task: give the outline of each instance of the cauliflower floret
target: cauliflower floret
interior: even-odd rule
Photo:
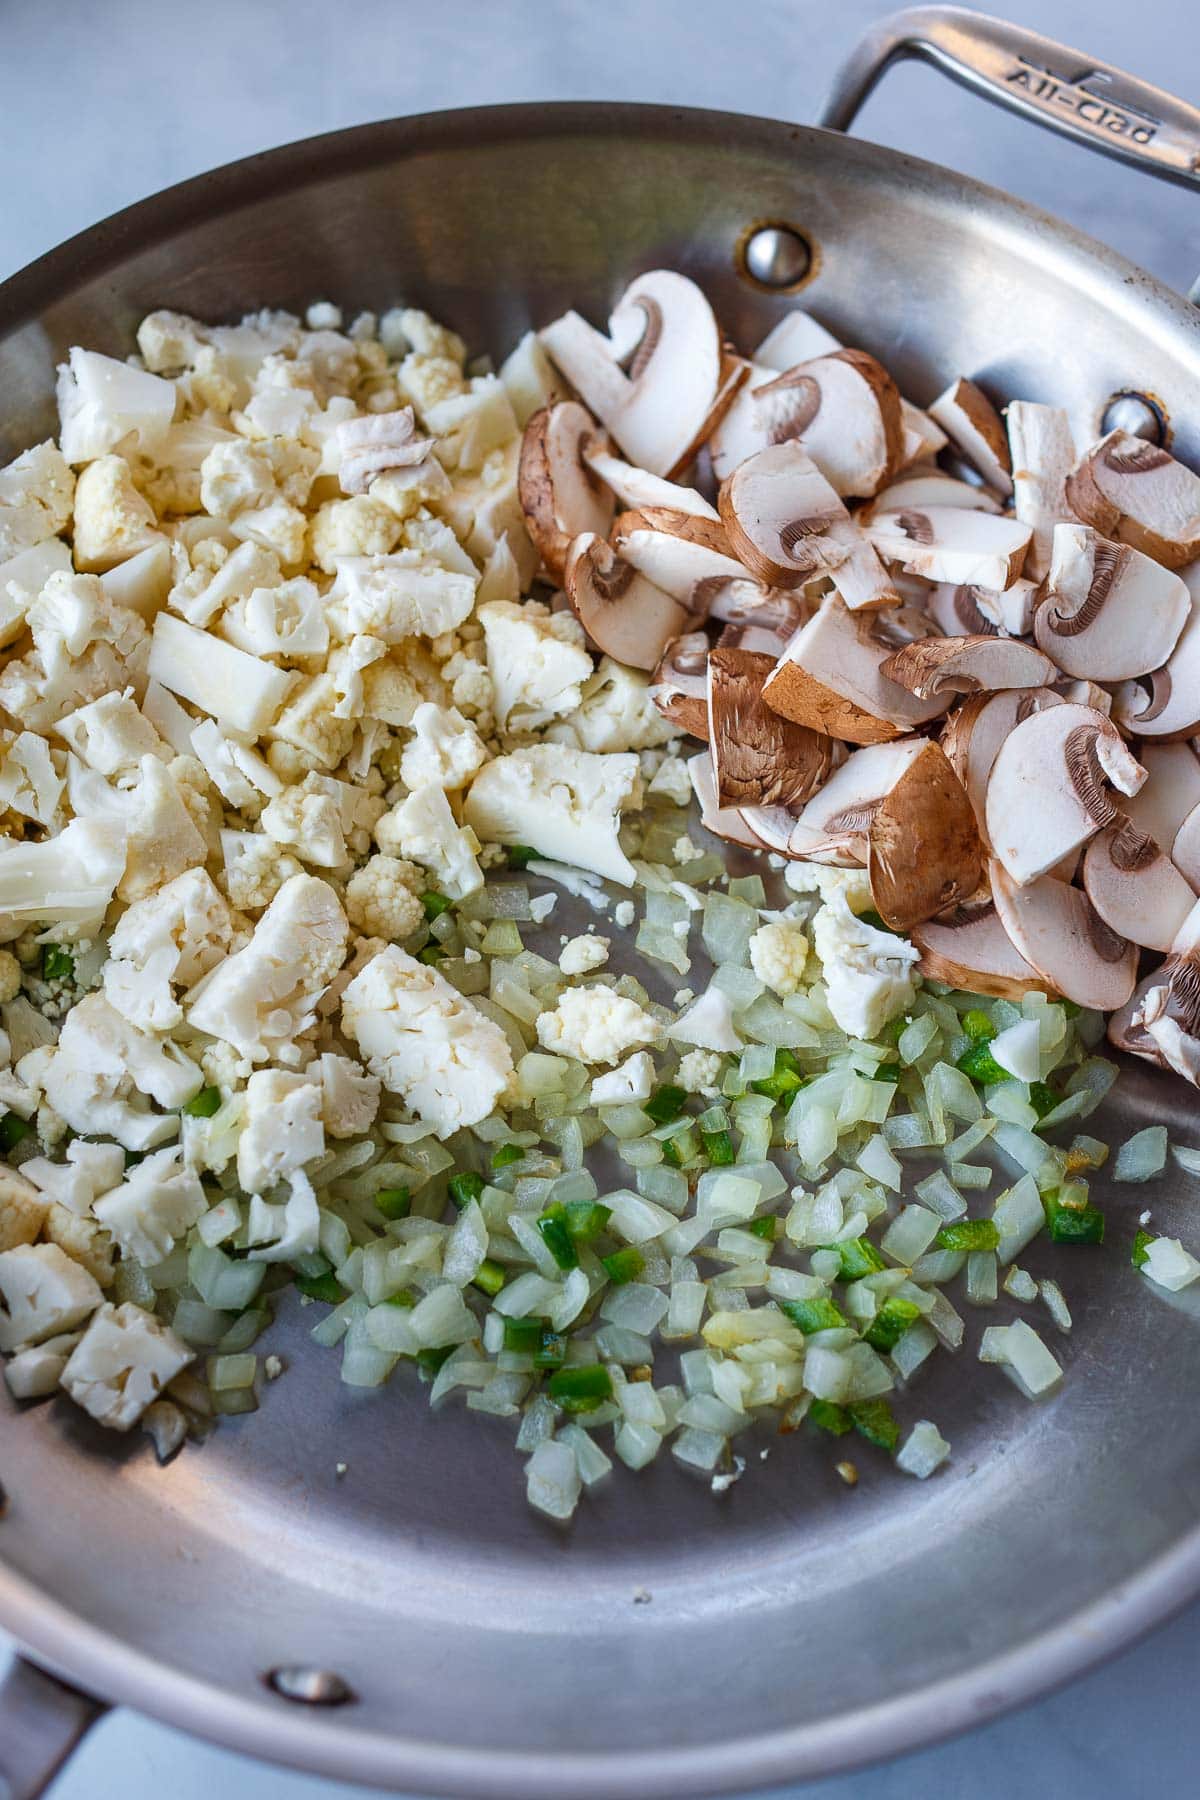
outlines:
[[[20,992],[22,976],[21,966],[16,956],[10,950],[0,950],[0,1005],[14,1000]]]
[[[48,1208],[48,1202],[33,1184],[15,1171],[7,1168],[0,1168],[0,1253],[18,1246],[34,1243],[40,1235]]]
[[[346,862],[348,853],[342,823],[341,809],[334,798],[314,786],[321,778],[309,774],[300,785],[287,788],[263,808],[261,823],[266,834],[279,844],[295,851],[301,861],[323,868],[338,868]]]
[[[388,312],[380,322],[380,334],[390,354],[401,354],[406,348],[421,356],[448,359],[461,367],[465,360],[466,348],[464,341],[457,333],[435,320],[427,312],[413,308],[397,308]]]
[[[650,677],[606,656],[583,689],[581,702],[570,718],[553,727],[550,735],[557,741],[578,744],[581,748],[598,753],[638,751],[659,746],[680,735],[678,728],[665,719],[653,702]],[[683,798],[690,798],[690,783],[683,784],[689,789]]]
[[[221,621],[221,631],[235,645],[253,655],[294,659],[324,655],[329,646],[329,631],[321,595],[313,582],[301,576],[272,587],[256,587],[249,595],[230,604]]]
[[[119,920],[109,938],[109,959],[103,971],[104,992],[114,1007],[133,1024],[146,1031],[172,1031],[183,1019],[182,1009],[172,992],[172,983],[188,988],[227,954],[233,937],[233,920],[226,902],[205,870],[194,867],[169,882],[152,895],[131,905]]]
[[[487,759],[488,752],[474,724],[455,708],[446,709],[427,702],[417,707],[412,719],[414,735],[402,753],[400,768],[401,779],[411,791],[432,784],[450,792],[462,789]]]
[[[919,959],[919,950],[903,938],[876,929],[855,916],[842,894],[819,909],[812,923],[813,945],[821,961],[829,1009],[838,1027],[854,1038],[870,1040],[876,1037],[888,1020],[911,1005],[916,995],[915,965]]]
[[[70,518],[75,482],[73,473],[56,445],[48,440],[22,453],[0,471],[0,564],[42,544],[65,528]]]
[[[158,1151],[130,1169],[122,1183],[93,1203],[94,1216],[111,1234],[123,1254],[150,1268],[168,1256],[176,1243],[209,1207],[199,1176],[183,1164],[181,1148],[176,1145]]]
[[[568,941],[561,950],[558,961],[560,970],[569,976],[586,974],[602,966],[608,959],[611,939],[592,933],[584,933]]]
[[[68,363],[59,366],[57,388],[62,453],[67,463],[78,464],[102,456],[134,431],[142,445],[152,445],[173,420],[177,397],[173,383],[97,352],[71,347]]]
[[[712,1051],[733,1052],[741,1050],[742,1039],[733,1022],[730,996],[714,985],[689,1004],[668,1029],[667,1035],[673,1041]]]
[[[375,826],[375,839],[383,851],[420,862],[433,871],[438,888],[453,899],[461,899],[483,885],[483,874],[475,857],[480,843],[472,830],[458,826],[443,790],[431,786],[419,789],[379,818]]]
[[[448,467],[469,471],[478,470],[495,450],[511,443],[519,436],[515,415],[505,387],[496,375],[471,377],[461,393],[424,403],[423,423],[438,440],[437,449],[439,460]],[[406,364],[398,373],[402,382]]]
[[[14,1400],[46,1399],[56,1391],[71,1353],[80,1340],[82,1332],[59,1334],[38,1345],[29,1346],[10,1358],[4,1368],[5,1381]]]
[[[697,1048],[689,1051],[680,1059],[677,1077],[679,1085],[690,1093],[698,1093],[708,1097],[715,1097],[720,1094],[722,1077],[725,1066],[725,1057],[715,1051]]]
[[[398,384],[406,400],[412,404],[424,422],[427,412],[440,403],[463,393],[467,387],[459,362],[449,357],[435,354],[426,355],[415,352],[405,357],[397,371]]]
[[[681,758],[666,755],[646,787],[650,795],[661,795],[680,806],[686,806],[692,798],[692,785],[687,763]]]
[[[269,730],[270,738],[295,748],[307,759],[328,771],[337,767],[349,752],[354,736],[355,725],[352,718],[340,716],[336,710],[339,698],[338,688],[333,674],[328,671],[300,682]]]
[[[194,627],[165,610],[155,619],[148,666],[151,678],[167,690],[217,718],[226,730],[252,740],[270,726],[294,686],[295,677],[219,638],[211,632]]]
[[[621,995],[605,984],[564,990],[555,1008],[539,1015],[536,1022],[538,1041],[546,1050],[587,1063],[615,1063],[630,1049],[662,1041],[663,1027],[636,1002]]]
[[[0,806],[54,830],[59,823],[59,807],[64,785],[52,759],[50,746],[45,739],[31,732],[20,732],[7,745],[0,763]]]
[[[55,1202],[49,1206],[43,1231],[44,1240],[59,1246],[72,1260],[88,1270],[102,1289],[111,1286],[116,1273],[112,1240],[107,1230],[93,1218],[80,1215],[62,1204]]]
[[[600,756],[559,745],[541,744],[517,750],[485,765],[469,789],[463,816],[482,842],[531,845],[546,856],[632,887],[636,875],[618,840],[621,811],[641,803],[641,780],[637,757],[632,754]]]
[[[311,1077],[319,1076],[321,1088],[321,1116],[327,1136],[338,1140],[364,1135],[373,1124],[379,1109],[382,1084],[378,1076],[368,1073],[349,1057],[334,1053],[326,1053],[305,1072]]]
[[[285,568],[296,568],[305,560],[308,538],[308,523],[305,512],[279,495],[262,506],[241,511],[231,522],[230,529],[235,538],[262,546],[274,553]]]
[[[175,583],[168,593],[167,603],[189,623],[199,628],[207,627],[224,607],[246,599],[259,588],[272,589],[283,579],[279,560],[271,551],[253,542],[240,543],[231,551],[218,541],[206,539],[194,550],[190,571]]]
[[[460,625],[472,611],[478,578],[468,561],[471,573],[446,568],[416,549],[403,549],[389,555],[338,555],[336,577],[328,598],[328,614],[333,632],[342,642],[363,633],[391,646],[415,636],[438,637]],[[374,502],[353,500],[336,503],[343,506],[378,505]]]
[[[650,1098],[654,1081],[654,1063],[646,1051],[638,1051],[617,1068],[592,1080],[589,1099],[593,1105],[641,1103]]]
[[[74,563],[83,572],[103,572],[132,557],[161,539],[154,510],[135,487],[129,464],[119,455],[103,455],[80,472],[76,485],[73,526]]]
[[[118,896],[127,901],[138,900],[190,868],[205,863],[207,846],[165,765],[157,756],[142,757],[138,785],[131,791],[127,825],[127,856],[125,872],[117,888]]]
[[[572,712],[580,706],[581,686],[592,674],[592,660],[582,643],[582,630],[571,613],[554,613],[536,600],[519,605],[498,600],[479,608],[478,616],[485,633],[488,668],[492,679],[495,715],[501,729],[518,730],[536,729],[558,715]]]
[[[58,1245],[44,1244],[22,1244],[0,1254],[0,1351],[9,1352],[25,1344],[36,1343],[81,1325],[103,1301],[102,1291],[93,1276],[67,1256]]]
[[[260,1070],[251,1075],[245,1090],[245,1115],[237,1146],[238,1182],[246,1193],[260,1193],[324,1153],[324,1131],[321,1114],[323,1089],[310,1073],[292,1073],[276,1070]]]
[[[345,989],[342,999],[342,1026],[348,1036],[356,1042],[370,1069],[390,1092],[398,1093],[442,1138],[489,1115],[514,1076],[512,1053],[504,1031],[457,992],[436,970],[421,963],[396,946],[389,946],[366,964]]]
[[[481,728],[490,729],[494,722],[493,707],[495,698],[492,678],[485,664],[479,657],[483,647],[465,646],[451,654],[442,665],[441,678],[448,684],[455,707],[480,723]]]
[[[174,1377],[193,1360],[194,1352],[155,1317],[130,1301],[120,1306],[104,1305],[98,1310],[62,1373],[62,1387],[78,1405],[101,1424],[118,1431],[129,1430]]]
[[[352,877],[345,890],[346,912],[352,924],[367,935],[389,940],[402,940],[411,936],[426,921],[423,905],[411,882],[412,863],[386,855],[374,855]]]
[[[130,690],[106,694],[60,719],[54,729],[87,766],[108,777],[134,770],[146,755],[169,759],[171,753],[153,726],[139,710]]]
[[[67,1146],[65,1162],[57,1163],[45,1157],[29,1158],[22,1166],[22,1175],[37,1188],[47,1202],[60,1206],[74,1215],[83,1216],[88,1214],[96,1197],[114,1186],[121,1180],[124,1169],[124,1153],[119,1145],[98,1143],[77,1139]]]
[[[799,860],[788,861],[784,876],[787,886],[795,893],[802,895],[817,894],[825,904],[833,904],[843,899],[851,911],[856,913],[871,908],[873,901],[867,871],[861,868],[843,868]]]
[[[230,904],[240,911],[253,912],[268,906],[288,880],[305,872],[297,859],[285,853],[277,842],[265,834],[222,831],[220,838],[224,864],[224,885]]]
[[[72,1009],[64,1022],[57,1047],[49,1059],[42,1079],[45,1097],[51,1107],[74,1132],[111,1135],[128,1150],[145,1150],[176,1137],[179,1129],[178,1113],[152,1114],[145,1101],[151,1098],[164,1108],[179,1108],[195,1095],[203,1083],[199,1068],[172,1042],[149,1036],[126,1021],[102,994],[89,994]]]
[[[334,890],[324,880],[299,874],[285,882],[257,924],[249,945],[214,968],[194,990],[187,1016],[192,1027],[228,1041],[254,1063],[273,1057],[286,1060],[293,1050],[292,1040],[314,1022],[316,1004],[344,960],[349,924]]]
[[[40,596],[27,613],[34,648],[21,657],[12,659],[0,674],[0,703],[26,730],[45,732],[65,714],[111,690],[122,691],[131,686],[139,693],[145,678],[149,645],[145,626],[135,613],[110,601],[98,577],[57,570],[50,574]]]
[[[781,996],[796,993],[803,984],[808,951],[808,939],[798,921],[787,919],[760,926],[751,939],[749,946],[751,965],[754,972],[765,985]]]
[[[71,937],[95,928],[100,922],[125,865],[125,827],[112,820],[97,821],[73,820],[61,833],[40,843],[6,842],[0,845],[0,930],[7,939],[15,938],[24,925],[43,920],[57,924],[60,936]]]
[[[311,539],[313,561],[328,574],[335,574],[341,557],[368,558],[385,556],[394,549],[401,536],[401,523],[391,509],[370,495],[362,494],[347,498],[328,501],[320,507],[312,522]]]
[[[436,456],[430,455],[417,464],[400,468],[392,468],[372,479],[370,485],[371,497],[385,505],[403,523],[416,516],[422,508],[440,504],[451,492],[450,479]]]
[[[236,438],[214,446],[202,463],[200,472],[201,500],[205,512],[214,517],[230,519],[249,508],[264,507],[276,496],[275,471],[267,445]]]

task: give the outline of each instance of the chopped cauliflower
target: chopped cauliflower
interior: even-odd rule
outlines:
[[[40,1344],[29,1346],[13,1355],[5,1366],[5,1381],[14,1400],[32,1400],[50,1397],[57,1389],[70,1355],[82,1336],[81,1331],[57,1335]]]
[[[546,856],[632,887],[636,874],[618,838],[621,811],[640,803],[642,786],[636,755],[599,756],[562,745],[537,744],[494,759],[481,770],[468,792],[463,817],[482,842],[530,845]]]
[[[824,904],[834,904],[843,898],[851,911],[857,913],[871,908],[873,901],[866,869],[830,866],[799,860],[790,860],[784,872],[785,882],[792,891],[801,895],[818,894]]]
[[[176,1145],[161,1149],[130,1168],[121,1184],[94,1201],[93,1215],[110,1233],[123,1254],[150,1268],[164,1259],[209,1206],[198,1175],[183,1164],[181,1148]]]
[[[257,1071],[251,1075],[245,1089],[245,1112],[237,1146],[237,1178],[245,1193],[260,1193],[322,1155],[325,1147],[322,1117],[322,1088],[308,1073],[293,1073],[273,1069]]]
[[[349,498],[327,501],[318,511],[311,526],[313,559],[327,574],[337,574],[340,559],[347,557],[365,558],[385,556],[394,549],[401,536],[401,522],[392,510],[374,497],[364,493]]]
[[[102,1291],[93,1276],[67,1256],[57,1244],[22,1244],[0,1253],[0,1350],[7,1352],[27,1344],[36,1343],[81,1325],[103,1301]]]
[[[852,1037],[867,1040],[875,1038],[889,1020],[911,1005],[916,995],[915,966],[921,953],[904,938],[876,929],[855,916],[842,895],[819,909],[812,923],[813,945],[821,962],[829,1009],[838,1027]]]
[[[346,988],[342,997],[342,1027],[362,1053],[369,1069],[390,1092],[396,1093],[443,1138],[488,1116],[514,1076],[512,1052],[503,1030],[456,991],[443,977],[396,946],[390,946],[371,959]]]
[[[688,1093],[698,1093],[708,1097],[717,1097],[721,1092],[721,1082],[725,1066],[725,1057],[716,1051],[697,1048],[689,1051],[680,1059],[677,1076],[678,1082]]]
[[[124,1170],[124,1153],[119,1145],[76,1139],[67,1146],[65,1162],[55,1162],[46,1157],[30,1158],[22,1166],[22,1175],[37,1188],[47,1203],[58,1205],[78,1216],[89,1215],[95,1198],[120,1183]]]
[[[337,868],[346,863],[348,853],[342,825],[341,809],[335,799],[314,785],[314,777],[310,775],[299,785],[286,788],[266,805],[261,815],[261,824],[265,833],[277,843],[295,853],[302,861],[321,868]]]
[[[418,890],[413,889],[413,875],[424,886],[420,873],[413,863],[383,854],[372,856],[352,877],[345,890],[346,911],[352,925],[369,936],[390,940],[402,940],[411,936],[425,923],[425,913]]]
[[[0,950],[0,1005],[12,1001],[20,992],[22,976],[21,966],[17,958],[8,950]]]
[[[265,833],[222,831],[220,839],[224,866],[223,881],[230,904],[241,911],[254,912],[268,906],[288,880],[304,873],[300,861],[284,851],[283,847]]]
[[[477,576],[439,566],[415,549],[404,549],[393,554],[342,555],[337,559],[336,577],[328,598],[328,616],[336,636],[343,642],[359,634],[367,634],[391,646],[415,636],[437,637],[456,628],[469,616],[474,602]],[[354,500],[337,503],[346,506],[363,504]]]
[[[413,737],[403,751],[400,764],[400,778],[410,790],[432,785],[449,792],[464,788],[487,759],[488,753],[475,725],[454,708],[444,708],[425,701],[415,709],[412,719]]]
[[[61,1385],[75,1402],[101,1424],[118,1431],[128,1431],[173,1378],[193,1360],[194,1352],[153,1315],[129,1301],[119,1306],[103,1305],[96,1313],[63,1371]]]
[[[77,346],[70,349],[68,362],[58,368],[57,393],[62,453],[67,463],[80,464],[101,457],[135,432],[140,443],[151,444],[172,424],[178,398],[173,384],[122,361]]]
[[[54,726],[55,734],[62,737],[83,763],[106,777],[133,772],[147,755],[169,757],[169,750],[154,727],[140,711],[131,691],[107,693],[62,718]]]
[[[110,1287],[116,1278],[115,1247],[109,1232],[93,1217],[81,1215],[54,1201],[48,1209],[43,1234],[45,1241],[58,1245],[69,1257],[87,1270],[103,1289]]]
[[[433,872],[439,889],[454,899],[461,899],[483,886],[483,875],[475,856],[480,844],[472,829],[459,827],[443,791],[434,785],[419,789],[379,818],[375,827],[375,838],[383,851],[422,863]]]
[[[616,1063],[628,1050],[660,1042],[664,1031],[658,1021],[632,1000],[616,993],[614,989],[604,984],[565,990],[554,1009],[539,1014],[535,1023],[539,1042],[546,1050],[587,1063]]]
[[[574,712],[580,705],[581,685],[592,675],[592,660],[584,645],[583,631],[572,613],[552,613],[548,607],[534,600],[521,604],[497,601],[479,607],[478,618],[484,629],[488,669],[491,675],[496,719],[501,730],[518,731],[534,729],[563,714]]]
[[[604,965],[608,958],[611,940],[597,934],[585,933],[567,941],[561,950],[558,961],[560,970],[568,976],[586,974]]]
[[[786,919],[761,925],[750,940],[749,950],[752,969],[761,981],[775,993],[783,996],[797,992],[803,984],[808,952],[808,938],[797,921]]]
[[[0,1167],[0,1253],[20,1246],[34,1243],[41,1233],[49,1203],[33,1184],[14,1170]]]
[[[170,771],[155,754],[142,757],[137,785],[130,792],[130,804],[127,814],[126,867],[117,889],[119,897],[127,901],[138,900],[195,865],[205,862],[207,844],[196,826]]]
[[[316,1251],[318,1246],[320,1221],[319,1206],[312,1186],[302,1169],[296,1168],[288,1174],[289,1198],[283,1203],[268,1203],[258,1194],[251,1196],[247,1222],[247,1241],[250,1246],[248,1259],[266,1262],[293,1262]]]
[[[110,1135],[128,1150],[143,1151],[176,1137],[180,1125],[177,1112],[152,1113],[148,1104],[151,1099],[164,1108],[179,1108],[194,1096],[202,1084],[201,1070],[170,1040],[149,1035],[128,1022],[102,994],[89,994],[68,1013],[42,1080],[47,1102],[74,1132]]]
[[[75,566],[82,572],[102,573],[142,551],[161,538],[154,510],[135,487],[129,464],[120,456],[106,454],[83,469],[76,482],[73,533]]]
[[[667,721],[652,700],[650,677],[606,656],[583,688],[581,702],[568,719],[553,727],[549,735],[564,743],[573,743],[587,751],[602,753],[638,751],[663,745],[680,734],[678,728]]]
[[[328,1136],[337,1139],[354,1138],[370,1130],[378,1112],[382,1087],[379,1077],[366,1071],[353,1059],[336,1053],[326,1053],[306,1072],[319,1075],[321,1087],[321,1118]]]
[[[29,550],[34,549],[64,530],[70,520],[76,478],[58,447],[49,440],[22,453],[0,470],[0,565]]]
[[[654,1088],[654,1062],[646,1051],[637,1051],[617,1068],[592,1079],[589,1098],[593,1106],[641,1103],[649,1099]]]

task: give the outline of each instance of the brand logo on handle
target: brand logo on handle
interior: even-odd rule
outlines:
[[[1061,107],[1073,113],[1087,126],[1140,145],[1151,144],[1157,135],[1161,121],[1142,109],[1124,103],[1118,104],[1096,89],[1111,88],[1112,78],[1107,71],[1086,67],[1074,75],[1062,74],[1019,57],[1016,65],[1003,76],[1004,84],[1012,89],[1021,90],[1046,107]]]

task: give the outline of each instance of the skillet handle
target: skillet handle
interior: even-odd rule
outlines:
[[[915,58],[923,60],[982,97],[1081,144],[1165,179],[1200,191],[1200,111],[1141,80],[1009,22],[954,6],[933,5],[910,8],[888,16],[872,28],[839,69],[817,121],[828,129],[847,130],[878,81],[895,62]]]
[[[0,1795],[6,1800],[39,1800],[86,1733],[107,1710],[104,1704],[64,1684],[16,1654],[0,1680]]]

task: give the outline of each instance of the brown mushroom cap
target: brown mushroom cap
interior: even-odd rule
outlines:
[[[1032,535],[1025,565],[1027,575],[1040,582],[1050,568],[1054,526],[1071,515],[1066,495],[1066,481],[1074,466],[1076,454],[1068,416],[1065,410],[1032,402],[1013,401],[1006,410],[1016,517],[1031,527]]]
[[[583,462],[610,489],[622,507],[631,510],[655,507],[664,507],[716,522],[720,520],[717,511],[695,488],[674,483],[625,461],[612,454],[601,434],[597,432],[580,447]]]
[[[571,540],[585,531],[604,535],[614,514],[611,496],[589,472],[580,455],[581,445],[596,435],[596,422],[584,407],[574,401],[562,401],[533,413],[523,435],[519,459],[518,492],[529,535],[544,564],[556,580],[560,580]]]
[[[1183,579],[1127,545],[1110,543],[1087,526],[1060,523],[1054,531],[1052,560],[1044,599],[1034,617],[1035,640],[1066,675],[1102,682],[1121,681],[1160,669],[1170,658],[1191,610],[1191,598]]]
[[[1197,898],[1188,882],[1154,840],[1123,818],[1089,841],[1082,863],[1082,883],[1098,915],[1118,935],[1140,946],[1165,952],[1170,949]]]
[[[833,745],[830,739],[783,718],[762,703],[762,685],[774,666],[773,658],[745,650],[715,648],[708,656],[708,694],[709,738],[719,806],[799,808],[830,775]]]
[[[716,786],[710,754],[707,750],[688,759],[688,769],[701,814],[701,822],[704,828],[727,841],[756,849],[764,848],[762,839],[751,830],[738,809],[733,808],[721,809],[717,803]]]
[[[713,435],[710,448],[717,478],[725,480],[749,457],[770,446],[796,442],[802,445],[839,496],[870,497],[884,485],[905,461],[900,397],[890,376],[874,358],[858,350],[839,350],[779,372],[754,367],[742,391]]]
[[[764,689],[764,698],[773,709],[809,728],[858,744],[881,743],[896,738],[935,717],[944,708],[941,699],[923,700],[882,675],[882,668],[892,651],[900,647],[909,626],[913,632],[929,632],[928,620],[899,608],[883,613],[850,613],[837,595],[830,595],[789,643]]]
[[[695,737],[707,740],[709,723],[707,668],[710,641],[702,630],[679,635],[668,644],[654,672],[651,696],[657,708],[669,721]]]
[[[619,558],[608,543],[594,534],[583,533],[572,542],[565,562],[564,583],[569,603],[595,645],[619,661],[642,670],[654,670],[668,642],[681,634],[690,621],[690,610],[638,573],[631,565]]]
[[[993,903],[964,906],[916,925],[910,936],[922,953],[919,969],[923,977],[986,996],[1018,1000],[1028,993],[1047,990],[1050,984],[1028,963],[1008,938]]]
[[[1119,810],[1106,784],[1112,783],[1123,793],[1137,793],[1146,773],[1130,754],[1114,727],[1101,713],[1066,702],[1031,713],[1016,724],[996,754],[986,791],[986,831],[994,852],[1015,883],[1030,883],[1046,874],[1101,829],[1116,821]]]
[[[883,558],[931,581],[1001,590],[1010,586],[1020,575],[1030,539],[1030,528],[1013,519],[955,507],[942,506],[875,514],[864,526],[865,534]]]
[[[1116,429],[1089,450],[1066,481],[1066,495],[1074,514],[1108,538],[1127,544],[1169,568],[1179,568],[1200,557],[1200,478],[1164,449]]]
[[[982,835],[986,842],[986,791],[993,765],[1001,747],[1015,726],[1034,712],[1064,703],[1050,688],[1036,688],[970,696],[949,716],[941,736],[941,745],[968,794]]]
[[[978,887],[982,871],[982,848],[968,797],[944,754],[932,740],[928,740],[876,808],[868,829],[868,872],[875,908],[892,929],[902,932],[967,899]]]
[[[902,647],[882,665],[881,674],[923,699],[943,698],[947,703],[956,694],[1032,688],[1054,681],[1058,672],[1051,660],[1036,648],[1017,639],[983,635],[954,636],[926,638]]]
[[[1078,1005],[1108,1012],[1123,1006],[1134,988],[1137,965],[1137,948],[1114,933],[1096,913],[1086,893],[1048,875],[1019,887],[1000,863],[990,865],[993,898],[1003,927],[1019,953],[1040,973],[1053,989]]]
[[[835,493],[801,444],[789,443],[770,447],[745,460],[720,489],[719,506],[733,552],[757,577],[774,586],[796,588],[826,575],[834,582],[847,605],[855,609],[894,605],[900,599],[877,557]]]
[[[991,487],[1006,496],[1013,492],[1012,468],[1007,438],[1000,414],[980,388],[971,380],[959,377],[928,409],[931,417],[946,433],[959,451],[979,472]]]

